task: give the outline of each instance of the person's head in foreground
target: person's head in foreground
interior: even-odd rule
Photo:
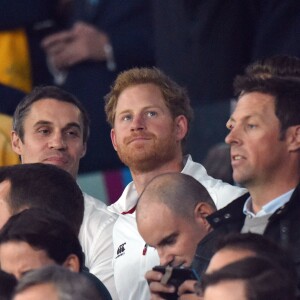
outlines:
[[[190,265],[194,257],[197,245],[207,234],[211,229],[209,224],[206,220],[206,216],[215,211],[215,206],[213,201],[204,186],[191,176],[180,173],[167,173],[154,177],[148,184],[141,195],[138,202],[136,212],[138,229],[141,235],[147,244],[157,249],[161,265],[168,265],[177,266],[181,265],[188,266]]]
[[[55,166],[39,163],[22,164],[4,167],[0,168],[0,229],[12,215],[16,214],[27,208],[38,208],[50,210],[60,213],[69,221],[75,233],[78,235],[83,218],[84,208],[84,201],[82,192],[73,177],[65,171]]]
[[[81,274],[72,272],[69,270],[60,266],[52,265],[35,270],[28,273],[19,281],[14,294],[13,300],[45,300],[43,299],[52,300],[103,300],[105,299],[89,280]]]
[[[220,238],[215,249],[215,252],[209,263],[206,273],[210,273],[219,269],[226,265],[244,258],[249,257],[253,257],[258,256],[264,258],[269,259],[273,261],[281,267],[285,269],[291,274],[292,274],[294,270],[294,266],[288,252],[279,245],[266,237],[259,234],[251,233],[232,233]]]
[[[277,300],[296,300],[296,286],[295,281],[291,280],[291,276],[287,274],[287,270],[283,269],[277,264],[265,258],[257,257],[249,257],[229,264],[211,273],[204,275],[202,279],[202,284],[204,295],[204,300],[264,300],[268,299]]]
[[[11,217],[0,231],[0,259],[1,269],[16,276],[19,279],[26,273],[31,270],[40,268],[44,266],[56,264],[61,265],[75,272],[79,272],[83,266],[83,254],[81,246],[76,235],[70,226],[60,214],[35,208],[24,210],[24,211]]]

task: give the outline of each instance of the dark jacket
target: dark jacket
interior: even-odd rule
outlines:
[[[197,273],[200,277],[200,279],[206,270],[210,261],[211,258],[215,252],[216,245],[218,244],[219,237],[220,237],[224,234],[218,230],[214,230],[211,232],[201,240],[197,247],[196,253],[193,260],[192,265],[192,267]]]
[[[278,209],[270,217],[267,226],[263,235],[278,243],[289,252],[296,268],[298,276],[298,287],[300,290],[300,183],[296,188],[291,197],[290,201]],[[222,209],[214,213],[207,218],[214,230],[218,231],[218,234],[223,235],[230,232],[240,232],[244,224],[245,218],[243,211],[243,207],[246,200],[249,195],[244,195],[237,199]]]

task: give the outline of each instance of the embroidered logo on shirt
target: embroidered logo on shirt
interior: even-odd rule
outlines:
[[[116,258],[117,258],[125,254],[125,246],[126,242],[120,245],[119,246],[117,250],[117,254]]]

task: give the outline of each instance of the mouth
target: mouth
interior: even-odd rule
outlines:
[[[238,166],[244,161],[246,160],[246,157],[239,154],[233,154],[235,155],[231,155],[231,164],[233,168],[237,167]]]
[[[232,161],[238,161],[244,158],[240,155],[232,155]]]
[[[173,268],[182,268],[186,267],[186,262],[181,260],[182,261],[173,261],[175,260],[172,261],[167,265]]]
[[[46,164],[47,163],[58,165],[66,165],[68,163],[68,159],[64,157],[52,156],[53,157],[49,157],[43,160]]]
[[[131,137],[127,140],[127,144],[130,144],[136,142],[142,142],[147,141],[151,139],[150,137],[142,136],[137,136],[135,137]]]

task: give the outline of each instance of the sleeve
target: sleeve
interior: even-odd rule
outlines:
[[[152,14],[152,8],[149,0],[130,0],[128,1],[115,0],[111,1],[107,1],[107,5],[99,8],[102,12],[96,17],[105,21],[99,21],[98,28],[108,34],[113,50],[116,62],[119,69],[126,69],[137,65],[152,66],[154,63],[154,46],[153,37]],[[115,7],[119,7],[116,11]]]
[[[51,18],[55,15],[56,5],[57,7],[58,0],[0,0],[0,6],[5,9],[0,9],[0,30],[14,29],[20,27],[26,27],[36,22],[42,21],[46,19]]]
[[[114,281],[112,261],[113,257],[113,238],[112,240],[113,227],[115,222],[115,218],[111,217],[105,220],[102,218],[94,218],[90,217],[89,227],[85,229],[89,232],[88,237],[89,241],[86,242],[87,246],[84,248],[87,248],[86,255],[86,265],[89,269],[89,271],[102,281],[109,291],[113,299],[118,299]]]

